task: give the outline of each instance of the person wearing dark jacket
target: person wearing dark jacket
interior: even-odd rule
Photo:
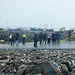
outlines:
[[[19,33],[16,33],[16,46],[20,45],[19,44]]]
[[[47,34],[45,32],[43,35],[43,43],[44,41],[46,45],[47,38]]]
[[[37,31],[34,35],[34,47],[37,47],[37,43],[38,39]]]
[[[39,39],[41,45],[42,43],[43,36],[42,32],[39,34]]]
[[[50,42],[51,38],[51,33],[49,33],[47,34],[48,44],[50,44],[51,40]]]

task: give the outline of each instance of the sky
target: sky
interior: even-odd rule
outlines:
[[[66,27],[66,29],[74,28],[75,26],[75,0],[0,0],[0,28],[10,28],[8,27],[12,28],[27,27],[34,27],[49,28],[47,29],[51,28],[58,29],[62,27]]]

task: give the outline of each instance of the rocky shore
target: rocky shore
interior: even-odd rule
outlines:
[[[75,50],[39,50],[23,49],[18,49],[20,50],[14,49],[4,49],[0,50],[0,75],[75,75]]]

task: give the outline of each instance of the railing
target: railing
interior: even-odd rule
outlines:
[[[68,37],[62,40],[60,40],[60,42],[64,42],[70,40],[68,39],[72,40],[71,39],[75,38],[75,35],[70,36],[72,37]]]

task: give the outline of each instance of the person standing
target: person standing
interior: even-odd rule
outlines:
[[[68,34],[69,40],[70,43],[71,39],[71,30],[69,30],[69,36]]]
[[[19,33],[16,33],[16,46],[20,45],[19,44]]]
[[[50,40],[51,34],[49,32],[47,35],[48,40],[48,44],[50,44]]]
[[[9,44],[13,45],[12,44],[12,34],[10,34],[9,37]]]
[[[13,44],[11,45],[14,45],[14,35],[12,35],[12,42]]]
[[[42,44],[42,40],[43,36],[42,31],[39,35],[40,46]]]
[[[47,35],[45,32],[43,35],[43,43],[44,41],[46,45]]]
[[[58,31],[56,35],[57,41],[57,43],[60,43],[60,36],[61,36],[59,32]]]
[[[27,40],[26,34],[23,34],[23,45],[25,45],[25,44],[26,38]]]
[[[52,42],[55,43],[57,38],[56,33],[53,33],[52,36]]]
[[[34,47],[37,47],[38,38],[37,31],[34,35]]]

